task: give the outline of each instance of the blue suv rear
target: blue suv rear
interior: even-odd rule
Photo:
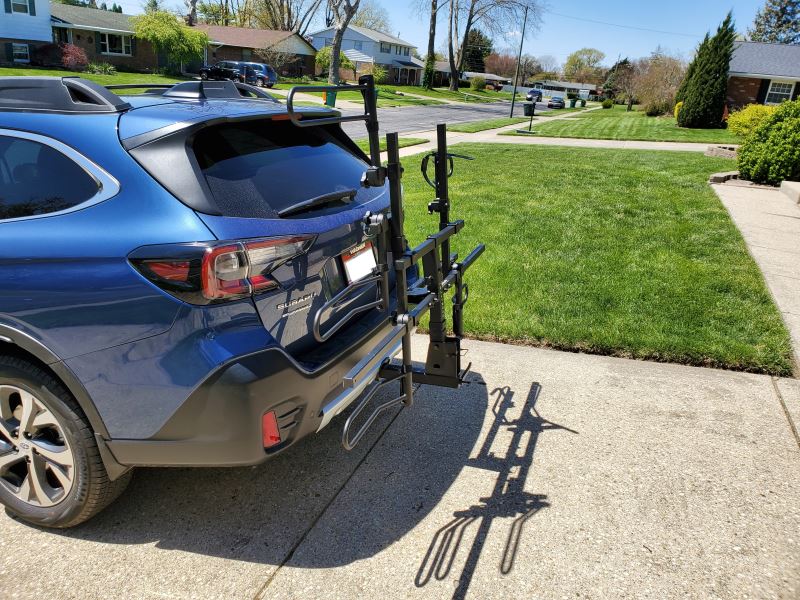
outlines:
[[[350,257],[372,252],[362,225],[365,213],[385,213],[389,204],[387,188],[360,185],[369,160],[336,124],[301,129],[290,123],[285,106],[267,97],[231,97],[232,82],[191,82],[137,96],[120,97],[84,79],[0,78],[0,485],[0,500],[12,514],[43,526],[68,527],[89,519],[123,491],[133,466],[253,465],[326,425],[371,382],[345,389],[341,378],[391,327],[385,311],[357,311],[375,302],[375,286],[364,286],[322,315],[319,309],[357,277],[344,266]],[[324,108],[302,108],[304,120],[331,116]],[[346,319],[347,323],[328,338],[324,333]]]

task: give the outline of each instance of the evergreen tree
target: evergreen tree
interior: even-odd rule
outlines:
[[[715,35],[701,45],[695,58],[691,76],[685,86],[681,85],[677,95],[683,94],[683,104],[678,115],[678,123],[680,127],[703,128],[718,128],[723,126],[723,116],[726,97],[729,66],[733,50],[733,44],[736,35],[732,15],[730,11],[719,27]]]
[[[757,13],[752,28],[747,31],[750,41],[790,44],[800,44],[800,0],[766,0],[764,7]]]
[[[463,70],[482,73],[485,72],[485,58],[493,52],[493,47],[492,40],[479,29],[475,28],[468,33],[464,55]]]
[[[705,53],[709,42],[709,35],[707,32],[703,40],[699,45],[694,58],[689,64],[683,79],[676,93],[675,102],[676,103],[685,101],[688,85],[692,78],[700,55]]]

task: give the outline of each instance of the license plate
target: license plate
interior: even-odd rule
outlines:
[[[376,266],[376,261],[371,242],[366,242],[351,249],[342,255],[342,259],[348,283],[351,283],[362,279],[372,274]]]

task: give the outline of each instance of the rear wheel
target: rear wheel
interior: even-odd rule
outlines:
[[[16,357],[0,356],[0,500],[11,515],[40,526],[63,528],[74,526],[89,519],[111,503],[126,487],[130,478],[130,472],[111,482],[101,460],[99,450],[91,428],[77,403],[63,385],[35,364]]]
[[[208,80],[209,77],[207,72],[201,72],[200,76],[201,80]]]
[[[257,87],[264,87],[265,83],[264,79],[260,78],[258,78],[257,77],[256,82]]]

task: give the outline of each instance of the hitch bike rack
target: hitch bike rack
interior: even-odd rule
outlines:
[[[315,316],[313,329],[317,341],[327,340],[350,319],[368,310],[379,309],[391,316],[392,327],[382,340],[344,376],[344,389],[359,389],[377,370],[377,375],[363,394],[344,425],[341,444],[349,451],[356,446],[380,414],[393,407],[413,405],[415,385],[426,384],[454,388],[462,385],[472,363],[462,369],[463,310],[470,294],[463,276],[485,250],[484,244],[479,244],[461,261],[450,250],[450,241],[464,226],[464,220],[451,221],[448,179],[453,174],[453,158],[471,158],[448,153],[445,124],[437,125],[437,150],[424,157],[421,168],[424,179],[435,191],[435,199],[428,204],[429,214],[439,213],[439,229],[414,248],[408,248],[404,234],[404,213],[402,185],[403,168],[400,163],[398,133],[386,134],[387,165],[381,164],[376,93],[373,76],[366,75],[359,78],[358,85],[324,86],[300,86],[292,88],[287,95],[287,113],[295,126],[306,127],[364,120],[368,132],[370,165],[361,182],[364,187],[380,187],[388,181],[390,200],[390,213],[366,214],[363,220],[364,235],[377,250],[376,266],[372,274],[345,287],[323,306]],[[332,117],[315,117],[311,114],[295,111],[293,101],[295,93],[306,91],[325,92],[360,91],[364,99],[364,114]],[[350,294],[372,284],[377,285],[378,299],[351,311],[324,333],[320,331],[321,318],[331,310],[345,304]],[[411,358],[411,338],[425,314],[429,314],[429,343],[424,367],[413,364]],[[382,388],[395,381],[400,382],[400,395],[375,406],[357,429],[356,422]],[[409,288],[408,270],[422,263],[423,274],[416,287]],[[448,335],[444,301],[452,290],[452,335]],[[391,313],[389,272],[394,272],[395,306]],[[434,166],[433,179],[427,173],[431,158]],[[399,345],[400,361],[391,360]]]

